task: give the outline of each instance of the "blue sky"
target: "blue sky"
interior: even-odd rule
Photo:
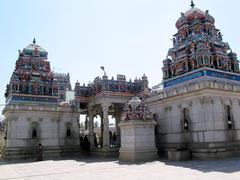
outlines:
[[[190,0],[170,0],[166,1],[162,0],[0,0],[0,76],[0,104],[4,104],[5,100],[4,96],[5,88],[13,71],[18,54],[18,49],[22,49],[32,42],[33,38],[36,38],[37,43],[48,51],[52,69],[58,72],[69,72],[71,77],[72,87],[77,79],[81,83],[87,83],[92,80],[97,76],[102,76],[103,73],[99,67],[104,65],[109,78],[118,74],[125,74],[128,80],[130,78],[141,77],[145,72],[149,79],[150,87],[161,82],[162,74],[161,69],[162,65],[162,61],[166,56],[168,50],[172,45],[171,39],[173,34],[176,33],[175,22],[180,16],[180,12],[184,12],[190,8]],[[195,0],[196,7],[204,10],[208,9],[210,13],[216,19],[216,27],[222,31],[224,41],[229,42],[231,48],[239,54],[239,45],[240,41],[239,30],[239,13],[240,1],[234,0]],[[0,105],[0,111],[4,108]]]

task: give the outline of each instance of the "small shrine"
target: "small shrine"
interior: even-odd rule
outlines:
[[[155,145],[155,135],[154,130],[156,123],[153,119],[152,115],[147,106],[145,105],[144,100],[142,100],[138,97],[133,97],[129,102],[125,110],[122,114],[122,119],[118,126],[120,127],[121,131],[121,147],[119,153],[119,159],[123,161],[131,161],[135,162],[140,161],[146,161],[153,160],[158,158],[157,153],[157,149]]]

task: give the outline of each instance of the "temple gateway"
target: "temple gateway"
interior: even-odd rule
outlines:
[[[144,74],[141,78],[127,81],[125,75],[119,75],[115,78],[108,78],[106,71],[102,77],[96,77],[93,82],[86,85],[76,82],[73,90],[71,86],[69,74],[58,73],[52,72],[48,56],[48,52],[34,41],[20,52],[15,67],[5,93],[6,105],[2,113],[5,118],[2,124],[1,138],[5,138],[1,143],[3,157],[7,159],[24,158],[35,158],[38,144],[42,144],[44,158],[48,158],[70,155],[78,155],[87,150],[92,154],[102,156],[116,156],[121,152],[127,156],[130,140],[134,135],[134,142],[138,142],[137,137],[141,142],[140,146],[135,146],[130,153],[136,153],[138,147],[143,148],[142,153],[151,143],[152,152],[158,152],[158,156],[164,156],[170,159],[205,159],[234,156],[240,154],[240,78],[239,63],[236,53],[233,52],[228,43],[224,42],[220,30],[215,27],[215,20],[208,11],[203,11],[195,7],[191,0],[191,6],[176,22],[177,33],[173,35],[173,46],[169,50],[166,57],[163,61],[163,80],[160,86],[148,87],[148,77]],[[124,122],[131,124],[134,129],[138,123],[131,123],[139,119],[144,122],[152,120],[154,127],[148,129],[149,133],[145,133],[144,126],[136,136],[135,131],[124,129],[124,136],[119,127],[125,127]],[[114,126],[110,126],[109,120],[110,116],[115,120]],[[79,121],[83,115],[85,119],[84,128]],[[74,92],[74,97],[69,100],[68,95]],[[148,106],[148,111],[143,110],[144,105]],[[132,106],[127,107],[130,101]],[[123,141],[124,146],[120,147]],[[136,110],[133,114],[132,109]],[[147,121],[145,117],[149,117]]]

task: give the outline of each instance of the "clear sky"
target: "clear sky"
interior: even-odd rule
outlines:
[[[32,42],[34,36],[38,44],[47,50],[49,54],[48,58],[51,63],[52,68],[57,72],[69,72],[71,77],[71,82],[73,87],[77,79],[81,84],[90,82],[97,76],[104,75],[99,66],[105,66],[107,74],[110,78],[119,74],[125,74],[128,80],[130,78],[141,77],[145,72],[149,79],[150,87],[161,82],[162,74],[161,69],[162,65],[162,61],[166,56],[168,50],[172,45],[171,39],[173,34],[176,33],[175,22],[180,16],[180,12],[184,12],[190,8],[190,0],[80,0],[0,0],[0,91],[0,104],[4,104],[5,100],[4,96],[5,88],[14,69],[15,63],[18,56],[18,49],[22,49]],[[229,42],[231,48],[240,55],[239,47],[240,39],[239,30],[240,26],[239,21],[239,13],[240,1],[236,0],[194,0],[196,7],[208,11],[216,19],[216,27],[222,31],[224,41]],[[4,106],[0,106],[1,111]]]

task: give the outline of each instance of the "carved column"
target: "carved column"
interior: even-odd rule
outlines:
[[[88,109],[89,122],[88,120],[88,123],[89,139],[91,151],[94,147],[94,119],[93,110],[90,106]]]
[[[103,112],[103,121],[102,119],[103,125],[103,148],[108,148],[110,146],[109,131],[109,125],[108,112],[110,104],[106,103],[102,103],[104,104],[101,104]]]

